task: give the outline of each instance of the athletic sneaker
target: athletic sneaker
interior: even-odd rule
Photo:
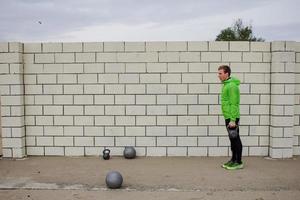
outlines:
[[[243,169],[243,166],[244,168],[242,161],[241,163],[237,163],[235,162],[231,164],[226,167],[226,169],[230,170],[234,170]]]
[[[222,167],[223,168],[227,168],[225,167],[229,166],[235,162],[231,160],[229,160],[229,161],[223,164]]]

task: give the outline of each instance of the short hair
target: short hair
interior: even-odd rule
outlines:
[[[231,74],[231,68],[227,65],[222,65],[220,66],[219,66],[218,70],[222,70],[225,72],[223,73],[228,73],[229,77]]]

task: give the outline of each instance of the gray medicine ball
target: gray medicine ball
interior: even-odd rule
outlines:
[[[136,149],[135,151],[134,147],[130,146],[129,147],[125,147],[124,151],[123,152],[124,157],[128,159],[132,159],[136,157]]]
[[[110,189],[115,189],[120,188],[123,182],[123,178],[121,174],[117,171],[111,171],[107,173],[106,179],[106,183],[107,187],[112,188]]]

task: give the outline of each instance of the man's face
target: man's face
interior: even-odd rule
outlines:
[[[225,70],[222,69],[218,70],[218,76],[221,81],[224,81],[228,79],[228,73],[224,73],[224,71]]]

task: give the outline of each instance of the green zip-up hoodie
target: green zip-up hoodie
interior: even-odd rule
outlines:
[[[221,96],[222,110],[223,115],[225,119],[230,119],[230,121],[235,121],[237,120],[235,119],[240,117],[240,111],[239,107],[240,101],[240,92],[239,88],[240,82],[237,78],[231,77],[230,78],[224,81],[223,82],[222,92]]]

